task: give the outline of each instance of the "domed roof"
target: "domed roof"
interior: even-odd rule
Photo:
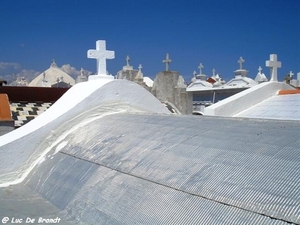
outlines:
[[[50,87],[60,82],[63,82],[72,86],[75,84],[75,80],[69,75],[57,67],[56,63],[53,61],[50,66],[50,68],[45,71],[38,76],[30,82],[28,86],[45,87]]]

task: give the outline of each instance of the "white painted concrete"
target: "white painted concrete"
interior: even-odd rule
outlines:
[[[240,112],[245,110],[277,94],[278,90],[282,90],[295,89],[288,84],[281,82],[265,82],[243,91],[223,100],[204,109],[204,115],[217,116],[234,116]]]
[[[100,88],[112,80],[106,79],[99,79],[92,82],[85,82],[79,83],[75,85],[71,88],[59,99],[46,111],[40,115],[36,118],[25,125],[15,130],[0,137],[0,146],[2,146],[26,135],[49,123],[62,115],[74,107],[80,102],[90,95],[95,91]]]
[[[234,117],[256,118],[263,119],[290,120],[300,120],[300,94],[289,94],[287,95],[276,95],[265,100],[258,104],[253,106],[248,109],[237,114]]]

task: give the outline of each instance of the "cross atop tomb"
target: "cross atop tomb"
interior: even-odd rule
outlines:
[[[166,71],[169,71],[169,65],[172,61],[169,57],[169,53],[166,53],[166,58],[167,59],[163,60],[163,63],[167,64],[166,65]]]
[[[140,63],[138,69],[139,69],[138,72],[135,77],[134,80],[138,82],[143,82],[143,74],[141,70],[142,69],[142,65]]]
[[[88,58],[92,58],[97,59],[97,75],[105,75],[107,74],[106,65],[106,59],[114,59],[115,55],[115,52],[113,51],[106,50],[106,41],[104,40],[98,40],[96,43],[96,50],[88,50],[87,55]]]
[[[140,73],[142,68],[143,68],[141,64],[139,64],[139,68],[138,66],[139,71]]]
[[[275,54],[270,54],[270,60],[267,60],[266,62],[266,66],[269,67],[270,67],[271,77],[270,81],[278,81],[277,76],[277,68],[280,68],[281,66],[281,62],[279,61],[277,61],[277,55]]]
[[[130,58],[127,54],[126,60],[127,66],[130,66],[129,61],[130,63]]]
[[[260,65],[258,69],[259,73],[260,75],[262,71],[262,67]]]
[[[216,71],[214,67],[212,71],[213,75],[214,77],[215,75],[215,73]]]
[[[291,78],[294,74],[291,70],[289,73],[289,74]]]
[[[243,68],[243,64],[245,61],[241,56],[237,62],[239,63],[240,67],[240,68],[238,69],[243,70],[242,66]]]
[[[199,70],[200,73],[198,74],[202,75],[202,70],[204,67],[202,63],[200,63],[198,67],[199,69]]]

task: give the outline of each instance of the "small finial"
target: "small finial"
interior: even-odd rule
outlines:
[[[260,75],[262,71],[262,67],[260,65],[258,69],[259,73]]]
[[[195,71],[194,70],[193,74],[196,79],[197,72]]]
[[[57,65],[54,59],[53,59],[51,64],[50,67],[57,67]]]
[[[81,76],[84,76],[84,70],[85,69],[81,68],[80,73]]]

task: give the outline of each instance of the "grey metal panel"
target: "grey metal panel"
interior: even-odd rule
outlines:
[[[16,192],[26,196],[34,195],[45,201],[45,207],[51,205],[64,217],[73,223],[92,224],[261,224],[275,224],[300,223],[299,171],[300,171],[298,134],[299,122],[254,120],[205,117],[129,114],[105,116],[82,126],[64,138],[67,143],[61,151],[54,155],[59,142],[47,156],[45,161],[37,166],[25,182],[14,187]],[[56,140],[57,135],[62,135],[75,124],[84,119],[83,115],[56,129],[48,140],[40,140],[38,148],[46,148],[49,144],[49,140]],[[4,189],[0,189],[0,194],[4,200],[9,198]],[[31,190],[24,192],[20,187],[24,185]]]
[[[36,192],[50,201],[60,209],[60,214],[63,224],[69,221],[73,224],[157,224],[286,224],[285,222],[273,219],[259,214],[206,199],[172,187],[150,181],[141,177],[132,176],[131,174],[127,174],[85,161],[77,159],[71,156],[58,153],[51,159],[47,159],[45,163],[39,165],[26,184]],[[33,218],[39,216],[41,212],[37,212],[30,216]],[[84,173],[89,177],[85,179]],[[56,194],[61,196],[58,199]],[[49,166],[53,163],[53,167]]]
[[[48,199],[56,206],[60,209],[64,209],[75,196],[79,189],[83,187],[85,183],[90,177],[97,168],[97,166],[91,163],[85,161],[79,160],[82,162],[78,163],[79,159],[63,155],[59,157],[53,156],[52,155],[52,159],[45,160],[41,166],[34,171],[29,175],[29,179],[26,181],[26,185],[34,191],[32,192],[41,194],[44,198]]]
[[[86,129],[99,131],[95,136],[82,132],[77,133],[68,137],[71,142],[75,142],[83,151],[78,151],[71,147],[61,151],[68,154],[103,165],[114,170],[177,189],[188,193],[250,211],[291,222],[299,223],[300,201],[298,192],[299,188],[299,150],[294,141],[298,139],[297,128],[299,123],[282,122],[272,123],[267,121],[208,118],[155,116],[135,115],[115,115],[90,125]],[[75,140],[79,137],[85,140],[83,147]],[[189,128],[182,133],[182,128]]]

